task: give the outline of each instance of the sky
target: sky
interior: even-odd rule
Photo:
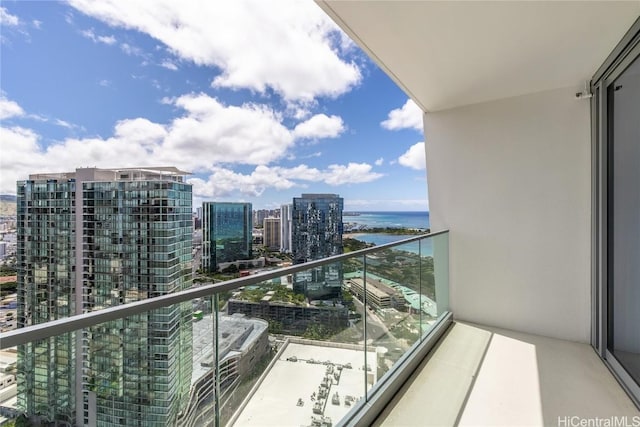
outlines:
[[[428,210],[422,112],[312,0],[278,1],[73,0],[67,1],[0,1],[0,194],[16,194],[16,180],[27,179],[30,173],[71,171],[81,167],[175,166],[190,173],[187,179],[193,186],[194,209],[203,201],[250,201],[255,209],[274,209],[303,193],[335,193],[345,198],[345,211],[372,211]]]

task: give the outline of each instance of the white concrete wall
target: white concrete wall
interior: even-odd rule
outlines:
[[[454,314],[458,319],[536,334],[589,343],[590,333],[590,132],[589,101],[574,99],[578,88],[566,88],[425,114],[425,129],[431,230],[450,229],[450,301]]]

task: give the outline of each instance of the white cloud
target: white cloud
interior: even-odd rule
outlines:
[[[297,103],[288,103],[286,107],[285,113],[288,117],[292,117],[297,120],[303,120],[311,115],[311,111],[308,107],[304,105],[300,105]]]
[[[132,56],[138,56],[143,57],[145,56],[142,50],[139,48],[135,46],[131,45],[127,43],[121,43],[120,46],[121,50],[126,54]]]
[[[16,16],[9,13],[6,8],[2,7],[0,7],[0,23],[1,25],[12,26],[18,26],[20,22],[19,18]]]
[[[19,105],[19,104],[4,97],[5,96],[0,96],[0,119],[6,119],[12,117],[20,116],[24,115],[24,111]]]
[[[65,171],[84,166],[109,167],[128,167],[146,165],[173,165],[208,177],[207,179],[193,178],[194,194],[199,197],[223,196],[238,192],[256,197],[269,188],[281,190],[311,182],[322,182],[333,186],[370,182],[383,176],[366,163],[331,164],[322,170],[302,164],[295,167],[269,166],[273,162],[287,157],[295,142],[296,131],[283,126],[281,115],[266,105],[248,104],[237,106],[228,106],[205,94],[189,94],[174,98],[164,98],[164,102],[172,105],[180,110],[180,115],[166,123],[156,123],[141,117],[118,121],[114,126],[113,134],[108,137],[69,138],[44,146],[38,145],[39,137],[34,131],[19,127],[0,128],[3,145],[8,147],[2,156],[13,160],[5,166],[0,177],[0,189],[13,193],[16,179],[26,179],[25,171]],[[7,114],[20,114],[30,117],[16,103],[6,100]],[[254,165],[254,170],[247,174],[233,171],[229,165]],[[57,125],[72,128],[73,124],[57,119],[46,120]],[[327,135],[328,131],[321,126],[314,129],[316,135]],[[310,156],[318,156],[319,152]]]
[[[371,165],[364,163],[350,163],[347,165],[330,165],[328,175],[325,181],[327,184],[334,185],[351,184],[369,182],[377,179],[383,176],[383,174],[377,173],[371,171],[372,167]]]
[[[77,126],[67,121],[59,119],[55,119],[53,123],[57,125],[68,129],[73,129],[77,127]]]
[[[346,184],[369,182],[382,177],[382,174],[371,172],[371,165],[351,163],[347,165],[330,165],[325,171],[302,164],[292,168],[274,167],[259,165],[249,174],[238,173],[226,168],[214,167],[213,172],[208,179],[194,178],[188,180],[193,186],[194,197],[202,198],[225,197],[237,192],[246,195],[255,197],[259,196],[268,188],[283,190],[303,185],[301,181],[316,182],[322,182],[334,186]]]
[[[203,94],[189,94],[167,101],[182,110],[183,114],[166,124],[155,123],[143,118],[122,120],[115,124],[113,136],[106,138],[67,139],[53,144],[44,150],[34,152],[34,166],[25,170],[37,170],[48,169],[53,163],[63,169],[89,164],[107,167],[124,162],[139,164],[142,160],[156,164],[174,164],[188,170],[210,170],[219,164],[228,163],[258,165],[268,164],[285,156],[288,150],[293,147],[294,139],[292,131],[281,124],[281,117],[267,106],[252,104],[237,106],[225,106],[215,99]],[[4,99],[0,105],[5,116],[24,114],[17,104]],[[37,161],[38,156],[45,155],[50,156],[59,154],[59,159],[40,165]],[[55,124],[63,126],[69,123],[56,120]]]
[[[2,155],[0,160],[2,171],[0,175],[0,193],[15,194],[16,188],[16,181],[20,179],[25,179],[28,177],[23,175],[25,170],[30,171],[32,164],[40,159],[34,159],[33,154],[40,151],[37,134],[31,130],[20,127],[9,127],[11,128],[0,127],[0,141],[2,141]]]
[[[382,127],[389,130],[410,129],[414,129],[419,131],[423,131],[423,112],[412,99],[408,99],[404,105],[400,109],[395,109],[389,112],[387,120],[381,122]]]
[[[199,178],[192,178],[187,181],[193,185],[193,193],[195,197],[211,198],[214,197],[224,197],[236,192],[255,197],[260,196],[267,188],[286,189],[293,187],[295,184],[291,181],[281,176],[275,171],[265,166],[258,166],[251,174],[246,175],[222,168],[215,168],[213,172],[206,181]]]
[[[98,41],[105,44],[110,45],[114,44],[116,41],[116,39],[112,36],[98,36]]]
[[[294,134],[296,138],[307,139],[334,138],[340,135],[344,130],[344,124],[342,118],[334,115],[330,116],[323,114],[317,114],[304,122],[297,124],[294,130]]]
[[[402,155],[398,159],[398,163],[404,166],[414,169],[418,170],[422,170],[426,169],[425,142],[418,142],[412,146]]]
[[[384,157],[383,159],[382,157],[378,159],[374,162],[376,166],[382,166],[384,163]]]
[[[106,79],[103,79],[99,81],[98,84],[103,87],[108,87],[112,84],[111,83],[110,81]]]
[[[229,163],[259,165],[269,163],[284,157],[294,142],[292,132],[281,124],[281,117],[267,106],[251,104],[239,106],[225,106],[215,99],[203,94],[189,94],[168,101],[185,113],[166,124],[155,123],[143,118],[122,120],[115,124],[113,137],[105,138],[68,139],[47,147],[47,153],[75,153],[61,162],[61,167],[68,165],[73,168],[78,164],[98,164],[104,167],[120,163],[133,155],[131,162],[138,163],[144,159],[156,164],[175,164],[188,170],[208,170],[221,163]],[[17,104],[13,103],[7,110],[14,111]],[[116,154],[123,146],[125,151],[121,154]]]
[[[346,36],[317,5],[310,1],[281,1],[177,2],[173,0],[152,0],[129,2],[114,0],[93,1],[89,0],[72,0],[71,5],[82,12],[115,26],[141,31],[162,42],[177,56],[200,65],[215,66],[222,71],[212,82],[215,87],[245,88],[262,93],[270,88],[287,100],[311,101],[319,96],[336,97],[348,91],[361,81],[360,68],[353,62],[340,57],[351,45]]]
[[[177,65],[170,61],[171,60],[165,59],[160,65],[160,66],[173,71],[177,71],[178,69]]]
[[[150,82],[153,87],[158,90],[163,90],[168,93],[168,89],[164,89],[160,83],[159,80],[155,79],[151,79]]]
[[[45,123],[49,123],[69,129],[81,129],[81,127],[60,119],[55,118],[53,119],[43,115],[31,113],[27,114],[17,102],[7,99],[4,95],[0,95],[0,120],[7,119],[13,117],[23,117],[23,118]]]
[[[274,167],[273,169],[285,178],[299,180],[315,182],[323,182],[330,185],[336,186],[346,184],[370,182],[383,177],[381,173],[372,172],[372,166],[366,163],[349,163],[346,165],[338,165],[336,164],[330,165],[324,170],[320,170],[316,168],[312,168],[304,164],[299,165],[293,168]]]
[[[41,29],[42,25],[42,21],[38,20],[34,20],[33,19],[32,24],[36,29]]]
[[[138,118],[130,120],[124,120],[117,122],[114,131],[114,137],[127,140],[133,144],[138,144],[142,146],[152,146],[161,143],[167,135],[167,131],[164,126],[152,122],[145,118]]]
[[[277,171],[277,173],[288,179],[302,180],[314,182],[319,182],[324,181],[326,177],[326,173],[316,168],[309,167],[305,163],[292,168],[276,167],[273,169]]]
[[[102,43],[108,45],[112,45],[116,43],[116,41],[115,37],[111,36],[104,36],[96,35],[92,28],[87,30],[84,30],[80,32],[80,34],[96,43]]]
[[[166,161],[173,161],[175,152],[179,151],[191,169],[209,168],[218,163],[267,164],[284,156],[293,145],[294,139],[290,131],[281,124],[281,117],[274,111],[265,105],[249,104],[238,106],[224,106],[215,99],[203,94],[192,94],[179,97],[173,102],[176,106],[186,111],[187,114],[174,120],[169,127],[169,132],[163,144],[163,153],[170,153]]]
[[[0,179],[3,187],[13,188],[20,172],[49,170],[54,171],[72,170],[80,166],[112,167],[116,165],[124,167],[148,164],[171,164],[190,171],[210,171],[222,164],[228,163],[262,165],[281,158],[293,144],[292,132],[281,124],[278,115],[267,107],[252,104],[240,106],[224,106],[216,100],[205,95],[186,95],[173,100],[174,105],[185,113],[166,124],[155,123],[143,118],[126,119],[116,123],[112,137],[69,138],[42,148],[35,143],[39,137],[33,131],[21,128],[3,128],[3,150],[5,145],[19,145],[23,150],[20,159],[23,163],[21,168],[15,167],[13,159],[11,166],[4,167]],[[7,103],[7,110],[17,114],[16,104]],[[74,126],[67,122],[55,120],[53,124]],[[16,158],[13,154],[5,156],[3,152],[3,158]]]

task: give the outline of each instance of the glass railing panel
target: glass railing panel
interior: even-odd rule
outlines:
[[[222,309],[220,319],[221,425],[250,426],[275,425],[334,425],[365,395],[367,374],[365,369],[363,306],[343,284],[346,277],[363,274],[364,267],[362,257],[356,257],[322,268],[314,268],[236,290]],[[239,330],[245,331],[246,338],[242,342],[230,343],[230,332]],[[376,380],[371,377],[370,386]]]
[[[427,238],[419,240],[420,254],[420,291],[419,296],[420,324],[420,332],[422,336],[428,333],[438,317],[437,304],[437,299],[435,293],[434,256],[434,242],[432,238]]]
[[[145,425],[154,426],[180,424],[191,399],[191,384],[193,372],[193,346],[192,303],[184,302],[97,325],[84,331],[86,342],[83,352],[85,359],[83,388],[88,388],[84,395],[83,405],[89,409],[85,413],[91,426],[94,413],[97,425],[125,425],[133,420],[145,420]]]
[[[204,283],[182,294],[167,295],[169,303],[155,298],[152,305],[173,304],[149,311],[146,300],[125,312],[135,314],[119,318],[120,307],[68,320],[76,328],[98,323],[69,333],[66,324],[47,326],[49,337],[28,342],[0,353],[3,362],[12,357],[3,373],[15,376],[14,396],[1,402],[1,415],[11,418],[22,412],[39,415],[42,421],[52,420],[83,424],[166,426],[263,425],[335,425],[355,407],[367,400],[390,377],[404,355],[413,349],[442,315],[448,311],[448,234],[444,233],[383,249],[378,248],[337,261],[296,271],[268,272],[269,280],[253,277],[215,286]],[[4,334],[11,343],[20,342],[20,334]],[[18,321],[24,318],[31,310],[18,312]],[[44,336],[30,330],[21,336]],[[117,319],[101,323],[95,319]]]
[[[184,410],[179,425],[190,426],[215,426],[217,413],[216,408],[216,385],[215,381],[216,352],[215,342],[216,332],[216,321],[215,296],[192,299],[192,358],[193,362],[190,385],[190,396],[188,405]]]
[[[4,410],[8,403],[3,400],[3,416],[29,413],[34,424],[24,424],[25,416],[18,416],[17,425],[44,425],[50,422],[67,422],[73,425],[137,425],[154,426],[181,425],[191,398],[191,385],[193,369],[193,346],[192,303],[185,302],[102,323],[77,331],[54,336],[17,346],[16,351],[5,349],[2,354],[4,363],[15,353],[16,381],[15,412]],[[2,389],[3,398],[8,390]]]
[[[376,352],[376,377],[380,378],[389,371],[407,350],[420,339],[420,305],[421,263],[419,242],[416,241],[371,253],[366,256],[366,273],[357,283],[366,285],[365,302],[367,309],[367,343],[370,350]]]
[[[61,416],[71,419],[75,416],[76,390],[75,385],[77,375],[82,375],[77,369],[75,357],[75,351],[78,341],[82,335],[78,332],[71,332],[35,341],[16,347],[3,350],[2,357],[6,367],[1,376],[5,376],[5,383],[15,383],[3,389],[2,415],[9,417],[15,416],[24,411],[39,415],[46,419],[54,419]]]
[[[421,322],[423,335],[428,334],[434,324],[441,315],[449,310],[449,256],[448,233],[444,233],[429,237],[420,240],[421,268],[421,311],[422,315]]]

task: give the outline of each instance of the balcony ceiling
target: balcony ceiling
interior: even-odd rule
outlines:
[[[591,77],[640,14],[640,1],[543,1],[539,2],[373,1],[318,0],[318,4],[383,68],[425,111],[434,111],[562,87],[579,86]]]

